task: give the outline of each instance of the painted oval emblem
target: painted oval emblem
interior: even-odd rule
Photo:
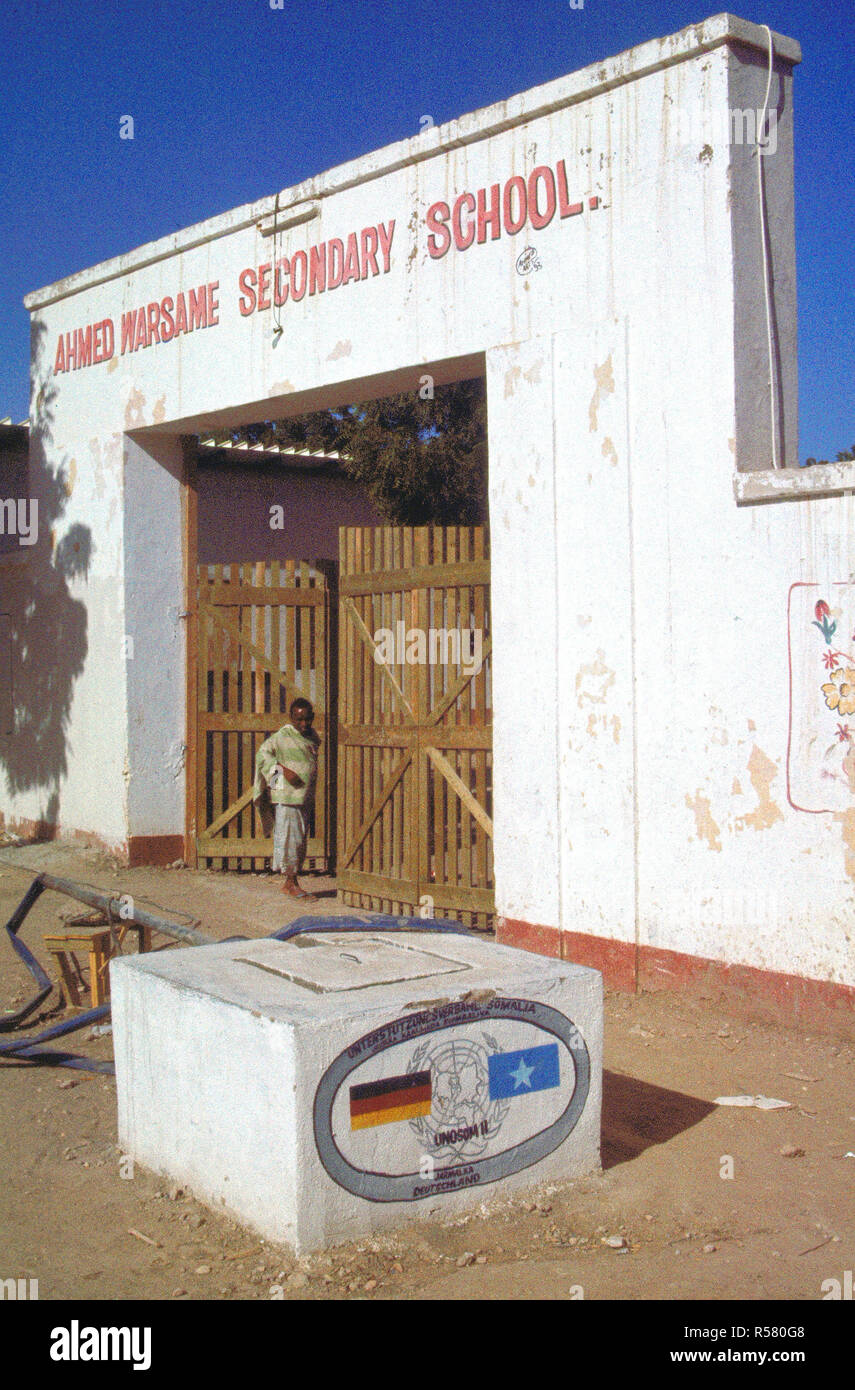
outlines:
[[[584,1039],[573,1022],[551,1006],[520,998],[495,998],[485,1003],[456,1002],[390,1022],[354,1042],[330,1064],[319,1083],[314,1100],[314,1134],[319,1157],[331,1179],[354,1195],[373,1202],[416,1201],[507,1177],[540,1161],[566,1140],[584,1110],[590,1083],[590,1059]]]

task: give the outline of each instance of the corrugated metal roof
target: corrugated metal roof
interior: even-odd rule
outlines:
[[[310,464],[321,466],[328,463],[337,464],[347,459],[347,455],[332,451],[316,450],[273,443],[269,444],[250,444],[246,441],[234,442],[230,435],[221,437],[211,436],[199,439],[199,451],[243,453],[251,454],[254,461],[274,461],[287,464]]]

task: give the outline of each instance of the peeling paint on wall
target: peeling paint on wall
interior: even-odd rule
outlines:
[[[352,355],[352,344],[350,340],[344,340],[336,343],[335,347],[327,356],[327,361],[333,361]]]
[[[618,462],[618,458],[617,451],[611,438],[607,436],[602,440],[602,452],[603,456],[608,458],[612,466],[616,466]]]
[[[834,814],[834,820],[843,826],[843,839],[845,854],[845,872],[850,879],[855,879],[855,808],[850,808],[842,812]]]
[[[589,426],[590,432],[595,432],[597,428],[598,411],[604,396],[615,393],[615,386],[612,361],[612,355],[610,354],[601,367],[594,366],[595,389],[589,408]]]
[[[721,852],[720,828],[711,815],[711,807],[709,799],[702,796],[699,789],[693,801],[687,792],[685,799],[686,805],[694,812],[697,838],[706,841],[709,849]]]
[[[755,744],[749,757],[748,766],[751,783],[757,796],[758,803],[755,810],[738,819],[736,823],[737,830],[749,826],[756,830],[766,829],[779,820],[783,820],[783,813],[770,796],[770,785],[778,774],[777,765]]]
[[[513,366],[505,371],[504,394],[504,398],[507,399],[514,395],[516,382],[521,374],[521,369],[517,366]]]
[[[608,716],[604,713],[599,715],[592,711],[588,715],[587,731],[588,737],[598,737],[600,731],[607,734],[611,729],[611,735],[615,744],[619,744],[621,731],[621,719],[616,715]]]
[[[576,676],[575,686],[577,694],[577,702],[580,708],[585,700],[593,704],[601,704],[605,702],[608,690],[615,684],[616,674],[605,664],[603,651],[598,648],[596,661],[580,668]]]
[[[143,425],[145,423],[142,412],[145,404],[145,397],[141,391],[132,387],[125,409],[125,428],[131,428]]]

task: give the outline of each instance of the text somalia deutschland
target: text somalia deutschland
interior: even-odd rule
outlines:
[[[426,249],[431,260],[441,260],[453,247],[458,253],[503,237],[514,237],[527,227],[539,232],[556,218],[569,219],[601,207],[599,196],[571,199],[564,159],[553,167],[543,165],[478,190],[461,192],[452,202],[435,201],[425,213]],[[390,272],[396,219],[351,231],[346,237],[335,237],[243,269],[237,274],[238,308],[243,318]],[[213,280],[186,291],[182,289],[122,312],[119,325],[111,316],[58,334],[53,373],[75,371],[160,345],[219,324],[220,280]]]

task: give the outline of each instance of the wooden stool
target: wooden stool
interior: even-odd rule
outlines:
[[[105,1002],[109,995],[108,961],[116,954],[110,928],[106,927],[93,929],[69,928],[62,932],[43,936],[45,948],[55,957],[58,971],[68,995],[69,1002],[76,1007],[82,1006],[79,985],[83,983],[80,968],[74,954],[74,948],[85,949],[89,957],[89,990],[91,1006],[96,1007]],[[137,933],[138,953],[151,950],[151,929],[131,922],[117,924],[117,938],[120,944],[129,928]],[[77,973],[76,979],[69,963],[69,956]]]

